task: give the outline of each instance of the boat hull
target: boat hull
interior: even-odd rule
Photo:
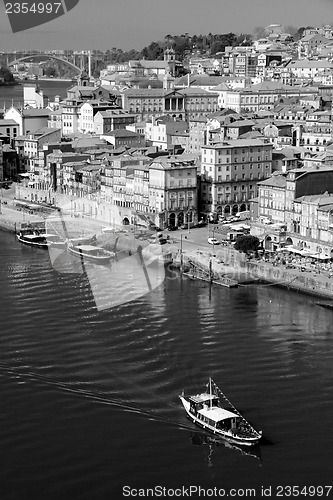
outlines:
[[[261,438],[261,435],[258,435],[258,437],[251,437],[247,438],[243,437],[238,437],[230,432],[226,432],[220,429],[215,428],[207,423],[202,421],[194,414],[190,410],[190,404],[184,396],[179,396],[182,403],[186,412],[188,417],[192,422],[215,435],[220,437],[226,440],[231,443],[240,445],[245,446],[252,446],[258,443]]]
[[[104,265],[110,263],[111,257],[112,256],[94,256],[84,252],[68,246],[68,250],[71,254],[81,258],[82,257],[91,262],[98,264]]]
[[[48,249],[50,245],[47,241],[43,242],[37,242],[32,240],[28,240],[23,237],[19,235],[17,235],[17,240],[26,245],[38,248]]]

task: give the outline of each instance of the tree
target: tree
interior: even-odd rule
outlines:
[[[57,76],[57,72],[55,68],[51,66],[49,66],[44,68],[44,75],[47,77],[53,77]]]
[[[265,38],[266,38],[267,34],[266,28],[258,26],[254,28],[253,32],[254,38],[258,40],[258,39]]]
[[[241,34],[237,36],[235,45],[240,46],[250,46],[253,44],[252,35],[248,34],[245,34],[241,33]]]
[[[0,69],[0,80],[3,80],[5,84],[6,83],[10,83],[14,82],[14,78],[12,73],[7,67],[3,66]]]
[[[298,30],[299,29],[291,25],[287,25],[283,27],[284,34],[285,33],[289,33],[292,37],[297,34]]]
[[[256,236],[250,235],[244,235],[238,237],[235,243],[234,248],[240,252],[242,252],[248,254],[249,251],[253,251],[257,252],[258,249],[260,245],[260,241],[259,240]]]
[[[214,55],[219,52],[223,52],[225,48],[225,45],[220,41],[215,41],[212,43],[211,50],[211,55]]]
[[[142,51],[142,56],[147,59],[150,60],[154,60],[163,59],[164,51],[163,46],[164,45],[157,42],[151,42],[149,46],[144,48]]]

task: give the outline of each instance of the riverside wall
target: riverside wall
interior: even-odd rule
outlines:
[[[209,272],[209,260],[211,259],[212,270],[215,277],[226,276],[242,283],[257,281],[262,281],[283,287],[292,290],[308,294],[327,299],[333,299],[333,278],[320,274],[315,274],[308,272],[303,272],[298,269],[287,269],[284,267],[279,267],[267,262],[254,260],[248,260],[245,254],[241,254],[230,248],[226,248],[216,252],[216,257],[212,257],[208,252],[187,252],[185,258],[197,263]]]
[[[216,252],[216,257],[212,257],[209,252],[195,250],[184,252],[184,259],[190,259],[209,271],[209,263],[211,258],[212,270],[216,278],[226,276],[240,282],[253,281],[260,280],[287,288],[293,290],[328,299],[333,299],[333,279],[322,274],[318,275],[311,273],[304,273],[297,269],[287,269],[283,267],[274,266],[270,263],[253,260],[249,261],[244,254],[241,254],[230,248],[224,248]],[[46,219],[33,215],[28,215],[22,218],[22,213],[12,209],[2,207],[2,212],[0,215],[0,229],[17,233],[22,223],[39,223]],[[82,218],[79,225],[73,216],[71,222],[74,227],[78,225],[83,226]],[[90,229],[94,226],[93,221],[85,220],[85,222]]]

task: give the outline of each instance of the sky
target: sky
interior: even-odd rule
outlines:
[[[0,50],[42,49],[42,50],[71,48],[76,49],[109,49],[116,47],[125,50],[132,48],[140,50],[154,40],[162,40],[166,34],[176,35],[184,33],[195,34],[222,33],[233,32],[237,34],[244,33],[252,33],[255,27],[273,24],[292,25],[296,27],[307,26],[320,26],[324,24],[333,24],[333,0],[125,0],[80,0],[77,6],[64,15],[41,26],[13,34],[4,7],[4,1],[0,0]],[[52,2],[61,0],[46,0]]]

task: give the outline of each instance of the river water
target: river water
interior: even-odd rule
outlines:
[[[22,85],[8,86],[0,86],[0,108],[3,109],[4,107],[7,109],[12,105],[19,107],[23,106],[23,88],[24,84],[38,83],[40,89],[43,90],[45,96],[48,96],[49,100],[53,101],[55,96],[59,94],[62,99],[66,97],[67,93],[66,90],[76,84],[75,82],[65,81],[47,81],[41,80],[39,81],[32,81],[34,82],[22,81]]]
[[[278,498],[278,486],[316,486],[314,498],[321,498],[319,486],[332,484],[333,356],[332,311],[318,306],[313,298],[265,285],[250,285],[231,290],[180,277],[170,271],[162,284],[151,293],[115,308],[98,311],[86,275],[57,273],[51,265],[48,252],[24,246],[17,242],[12,234],[0,232],[0,297],[1,311],[0,388],[1,400],[0,427],[0,500],[101,500],[126,498],[124,485],[134,489],[160,486],[169,489],[192,486],[211,489],[238,489],[238,498],[251,487],[258,497],[262,497],[261,489],[272,487],[272,498]],[[203,389],[209,376],[265,437],[259,447],[244,453],[221,442],[215,443],[204,433],[187,420],[178,397],[181,392],[196,393]],[[192,498],[202,498],[193,492]]]

